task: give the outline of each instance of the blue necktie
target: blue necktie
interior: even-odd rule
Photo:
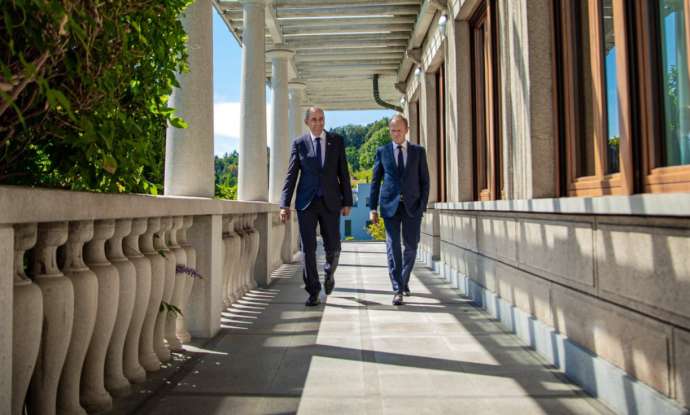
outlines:
[[[321,145],[320,143],[321,137],[316,137],[315,139],[316,143],[315,150],[316,152],[317,160],[320,170],[322,167],[322,160]],[[320,175],[319,178],[319,184],[317,192],[317,197],[322,197],[324,193],[323,190],[323,185]]]
[[[397,145],[398,153],[397,159],[397,163],[398,177],[402,179],[404,172],[404,160],[402,150],[402,145]]]

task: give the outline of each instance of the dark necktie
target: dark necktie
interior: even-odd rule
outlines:
[[[398,154],[397,157],[397,163],[398,177],[401,178],[403,177],[404,169],[404,161],[402,149],[403,149],[402,145],[397,145]]]
[[[321,142],[321,137],[317,137],[315,138],[316,144],[315,148],[319,169],[323,168],[322,167],[322,158],[321,147],[320,140]],[[324,193],[323,190],[323,185],[320,175],[319,178],[319,184],[317,192],[317,197],[322,197]]]
[[[315,138],[316,144],[315,150],[317,154],[316,154],[319,167],[320,169],[322,166],[322,160],[321,145],[320,143],[321,137],[317,137]]]

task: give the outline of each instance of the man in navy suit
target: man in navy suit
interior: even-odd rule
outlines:
[[[311,132],[293,140],[286,179],[283,187],[280,204],[280,218],[285,223],[290,217],[290,206],[296,183],[297,191],[295,204],[300,232],[304,264],[303,279],[309,296],[305,304],[309,306],[319,305],[319,293],[321,289],[316,262],[316,226],[319,225],[326,255],[324,287],[327,295],[331,293],[334,286],[334,273],[337,266],[341,248],[339,215],[348,216],[352,205],[352,193],[344,143],[341,136],[324,131],[325,118],[323,110],[317,107],[310,107],[305,114],[305,122]]]
[[[369,219],[374,223],[378,223],[379,194],[381,214],[386,231],[386,242],[389,273],[394,293],[393,305],[403,305],[403,294],[410,296],[409,278],[416,259],[417,246],[420,239],[421,221],[429,198],[429,175],[425,149],[421,146],[411,143],[405,139],[408,128],[408,121],[401,115],[394,115],[389,124],[390,135],[393,141],[378,148],[375,157],[370,195],[371,210]],[[401,229],[404,249],[401,253]]]

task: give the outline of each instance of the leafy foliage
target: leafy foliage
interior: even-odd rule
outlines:
[[[175,316],[179,315],[182,316],[183,314],[180,308],[172,304],[168,303],[164,301],[161,301],[161,303],[159,307],[159,313],[166,312],[170,316]]]
[[[392,140],[387,126],[380,128],[374,132],[361,148],[359,152],[359,165],[361,169],[369,170],[373,167],[376,151],[379,147],[390,142]]]
[[[234,151],[230,154],[226,154],[222,157],[215,156],[215,196],[221,198],[235,200],[237,197],[238,169],[239,155],[237,151]]]
[[[12,0],[0,4],[0,157],[0,182],[101,191],[157,193],[162,181],[166,128],[168,124],[181,128],[187,126],[166,103],[176,83],[176,74],[187,71],[186,35],[178,17],[192,0],[116,0],[104,2],[69,0]]]

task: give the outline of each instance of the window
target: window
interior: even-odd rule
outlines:
[[[651,2],[641,2],[636,9],[637,30],[644,30],[644,35],[639,38],[637,66],[640,78],[640,130],[642,175],[641,191],[649,192],[690,191],[690,68],[688,64],[688,47],[690,43],[690,12],[687,1],[673,0],[658,0]]]
[[[365,201],[365,205],[366,207],[370,207],[370,197],[368,196],[366,196]]]
[[[559,136],[559,159],[561,174],[559,185],[561,195],[585,196],[690,190],[690,80],[688,64],[688,1],[664,0],[632,2],[624,0],[559,0],[554,3],[554,38],[557,115],[556,123]]]
[[[358,205],[358,193],[357,191],[353,191],[352,193],[353,199],[353,207],[357,207]]]
[[[436,110],[437,135],[436,139],[437,157],[437,201],[442,202],[447,201],[446,166],[446,111],[445,98],[446,94],[445,87],[445,68],[443,63],[435,74],[436,100]]]
[[[470,21],[471,38],[470,45],[472,97],[472,112],[474,159],[474,191],[476,200],[492,200],[500,198],[501,180],[500,131],[499,94],[497,48],[497,31],[496,0],[486,0],[480,4]]]
[[[344,225],[344,229],[345,237],[349,237],[352,236],[352,221],[350,220],[345,220]]]

